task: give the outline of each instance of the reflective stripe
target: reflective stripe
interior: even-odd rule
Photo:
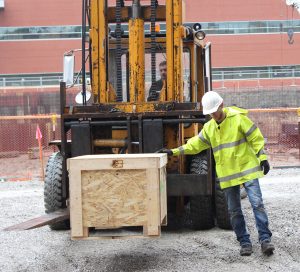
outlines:
[[[250,136],[253,131],[258,127],[254,124],[248,131],[245,135],[246,137]]]
[[[257,166],[255,167],[242,172],[228,176],[220,178],[218,178],[218,181],[221,182],[225,182],[238,178],[245,176],[249,174],[254,173],[258,171],[262,171],[262,170],[260,166]]]
[[[218,146],[213,148],[213,152],[216,152],[220,150],[225,148],[229,148],[232,147],[237,146],[247,141],[246,138],[243,138],[239,140],[234,142],[223,144],[222,144]]]
[[[258,157],[263,154],[265,154],[264,150],[262,149],[258,152],[257,157]]]
[[[179,149],[180,155],[183,155],[184,153],[184,149],[181,145],[178,149]]]
[[[200,131],[199,135],[198,135],[201,140],[205,143],[210,146],[210,142],[204,138],[202,131]]]

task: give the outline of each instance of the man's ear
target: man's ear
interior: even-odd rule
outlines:
[[[223,101],[219,107],[221,109],[223,109],[224,105],[224,103]]]

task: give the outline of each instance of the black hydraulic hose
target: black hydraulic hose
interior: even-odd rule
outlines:
[[[90,84],[92,84],[93,75],[92,62],[92,42],[90,38],[89,43],[89,62],[90,78]]]
[[[86,30],[86,0],[82,0],[82,91],[83,101],[83,105],[86,105],[86,77],[85,60],[85,48]]]
[[[89,29],[90,29],[91,21],[90,10],[91,0],[86,0],[86,14],[87,16]]]
[[[92,85],[93,74],[92,65],[92,41],[90,36],[89,43],[89,65],[90,77],[90,81]],[[88,0],[88,6],[87,6],[88,8],[86,9],[87,11],[88,22],[89,30],[91,29],[91,15],[89,11],[90,9],[91,2],[92,1]]]
[[[156,14],[157,0],[151,0],[151,42],[151,74],[152,88],[156,91],[156,49],[156,32],[155,28],[156,18]]]

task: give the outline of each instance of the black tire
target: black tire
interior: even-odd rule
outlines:
[[[211,196],[190,196],[190,220],[192,229],[200,230],[209,229],[214,227],[214,221],[213,204]],[[196,155],[191,159],[190,170],[190,174],[208,174],[208,166],[207,153],[203,152]]]
[[[219,182],[216,181],[215,188],[215,199],[216,215],[216,219],[218,227],[222,229],[232,230],[231,222],[230,221],[230,217],[228,209],[224,191],[222,190],[221,190]]]
[[[62,194],[62,168],[63,158],[60,153],[61,152],[56,152],[51,155],[49,159],[47,164],[46,171],[44,186],[44,204],[46,213],[50,213],[66,207],[66,203],[63,199]],[[70,223],[69,219],[64,221],[60,222],[50,225],[49,225],[52,230],[66,230],[70,229]]]

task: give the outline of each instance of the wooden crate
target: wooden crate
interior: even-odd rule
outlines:
[[[94,239],[95,237],[89,236],[89,228],[104,229],[112,229],[130,226],[142,226],[144,236],[160,236],[161,225],[166,224],[167,208],[166,173],[167,154],[121,154],[119,155],[89,155],[72,158],[67,160],[67,167],[69,172],[70,188],[70,209],[71,231],[72,239]]]

